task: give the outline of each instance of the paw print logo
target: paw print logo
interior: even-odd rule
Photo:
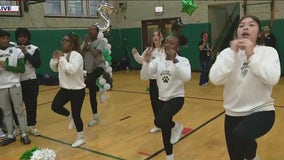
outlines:
[[[163,83],[168,83],[169,81],[169,77],[168,76],[164,76],[162,79]]]

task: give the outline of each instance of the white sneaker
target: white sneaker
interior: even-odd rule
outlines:
[[[74,122],[73,118],[72,118],[69,123],[68,128],[70,131],[74,126]]]
[[[4,132],[3,133],[2,129],[0,129],[0,139],[4,139],[6,136]]]
[[[155,126],[150,130],[150,133],[155,133],[161,131],[161,129]]]
[[[175,125],[173,129],[172,127],[171,134],[171,138],[170,140],[171,144],[175,144],[180,139],[181,135],[182,132],[184,127],[183,127],[182,123],[178,122],[175,122]]]
[[[32,134],[34,136],[39,136],[40,134],[40,133],[36,128],[35,126],[30,126],[29,129],[30,134]]]
[[[84,144],[85,142],[85,138],[79,138],[81,139],[77,139],[72,145],[72,147],[78,147]]]
[[[89,128],[90,127],[94,126],[99,123],[99,119],[94,119],[88,123]]]

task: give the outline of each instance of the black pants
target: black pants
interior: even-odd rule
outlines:
[[[26,111],[27,121],[27,125],[29,126],[33,126],[36,124],[37,110],[37,99],[39,92],[39,88],[37,79],[32,79],[30,80],[22,81],[21,83],[22,89],[23,101],[25,105]]]
[[[267,111],[263,112],[257,112],[250,115],[249,116],[235,117],[230,116],[226,115],[225,118],[225,133],[228,152],[229,152],[230,160],[244,160],[244,158],[249,159],[251,159],[255,157],[257,148],[257,144],[256,140],[257,138],[262,136],[268,132],[272,127],[274,123],[275,117],[275,112],[273,111]]]
[[[101,67],[99,67],[97,68],[89,74],[88,73],[85,81],[85,83],[86,85],[89,90],[89,92],[90,102],[93,114],[96,114],[98,112],[97,109],[97,104],[96,93],[99,89],[97,85],[96,84],[97,79],[104,73],[104,69]]]
[[[4,117],[2,109],[0,107],[0,126],[1,130],[4,126],[3,123],[4,125]]]
[[[83,122],[81,118],[81,113],[82,105],[84,100],[85,94],[85,88],[78,90],[69,90],[61,88],[58,92],[53,100],[53,101],[51,106],[53,111],[61,115],[65,116],[69,116],[70,112],[65,108],[64,107],[65,104],[70,101],[71,103],[71,111],[72,117],[74,121],[76,128],[77,132],[79,132],[83,131]]]
[[[178,98],[174,98],[168,101],[160,101],[160,110],[154,122],[157,127],[161,128],[162,132],[163,143],[164,145],[165,151],[167,155],[171,155],[173,152],[173,146],[170,142],[171,134],[171,129],[175,126],[175,122],[173,121],[173,117],[176,113],[180,111],[184,103],[184,97],[176,97]]]
[[[153,113],[155,118],[156,117],[157,117],[159,110],[159,101],[158,96],[159,98],[158,89],[157,83],[156,79],[150,79],[149,84],[150,99]]]

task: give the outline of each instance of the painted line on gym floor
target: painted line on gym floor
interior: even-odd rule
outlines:
[[[131,118],[131,116],[127,116],[125,117],[120,119],[120,121],[127,120],[125,119]]]
[[[184,136],[180,138],[180,140],[175,144],[180,143],[178,142],[184,139],[190,135],[197,131],[206,125],[211,122],[225,113],[225,111],[222,112],[215,116],[210,119],[204,123],[200,125],[200,126],[195,129],[194,129],[190,132]],[[150,160],[164,151],[164,148],[163,148],[159,150],[150,156],[143,160]]]
[[[94,150],[88,148],[82,147],[76,147],[79,149],[87,151],[93,153],[101,155],[107,157],[117,160],[126,160],[126,159],[119,157],[108,154]],[[56,139],[49,137],[41,135],[38,137],[41,137],[45,139],[49,140],[62,144],[66,145],[70,147],[71,147],[72,144]]]

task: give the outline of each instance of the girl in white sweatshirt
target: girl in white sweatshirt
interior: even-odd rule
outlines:
[[[263,34],[261,28],[259,18],[252,16],[246,16],[248,17],[243,17],[237,27],[235,39],[231,41],[230,46],[222,51],[218,56],[210,71],[209,77],[212,83],[216,85],[224,85],[224,93],[223,91],[225,114],[225,133],[228,151],[231,160],[258,160],[256,153],[257,145],[256,139],[267,133],[273,126],[275,117],[274,100],[271,96],[273,87],[278,83],[280,76],[280,65],[277,51],[273,48],[260,45],[262,41]]]
[[[154,58],[165,57],[165,55],[164,48],[162,43],[163,39],[163,36],[160,30],[154,30],[153,33],[152,41],[153,41],[151,46],[146,48],[142,54],[140,56],[136,48],[132,48],[132,53],[134,57],[135,60],[140,64],[141,64],[145,61],[144,58],[145,54],[148,53],[152,55],[152,60],[156,59]],[[149,80],[149,92],[152,109],[155,118],[158,114],[159,110],[159,101],[158,96],[159,98],[157,82],[156,79],[157,75],[152,75]],[[155,133],[161,130],[161,129],[155,126],[150,130],[150,133]]]
[[[83,122],[81,118],[81,111],[85,95],[85,86],[83,73],[83,58],[80,53],[80,45],[79,40],[77,35],[71,33],[63,37],[61,41],[62,51],[55,51],[51,60],[50,61],[50,66],[52,70],[59,73],[59,84],[61,88],[56,95],[53,101],[51,106],[53,111],[59,114],[70,118],[70,122],[68,128],[72,130],[74,123],[77,131],[77,139],[72,145],[72,147],[77,147],[85,143],[85,139],[83,133]],[[63,106],[70,101],[71,103],[71,113]]]
[[[177,142],[181,135],[183,128],[182,123],[173,121],[173,116],[178,113],[181,109],[184,103],[184,98],[185,94],[184,87],[184,81],[188,81],[191,77],[191,67],[188,59],[184,57],[179,56],[178,53],[180,46],[183,46],[187,43],[187,39],[183,36],[178,36],[174,34],[170,34],[170,35],[166,37],[164,47],[166,56],[157,58],[151,61],[152,56],[150,53],[146,53],[144,57],[145,61],[142,66],[141,73],[141,78],[146,79],[154,75],[157,75],[156,79],[158,87],[159,95],[159,110],[158,114],[155,118],[154,122],[157,127],[161,128],[162,132],[163,142],[166,154],[166,160],[174,160],[173,151],[173,144]]]

